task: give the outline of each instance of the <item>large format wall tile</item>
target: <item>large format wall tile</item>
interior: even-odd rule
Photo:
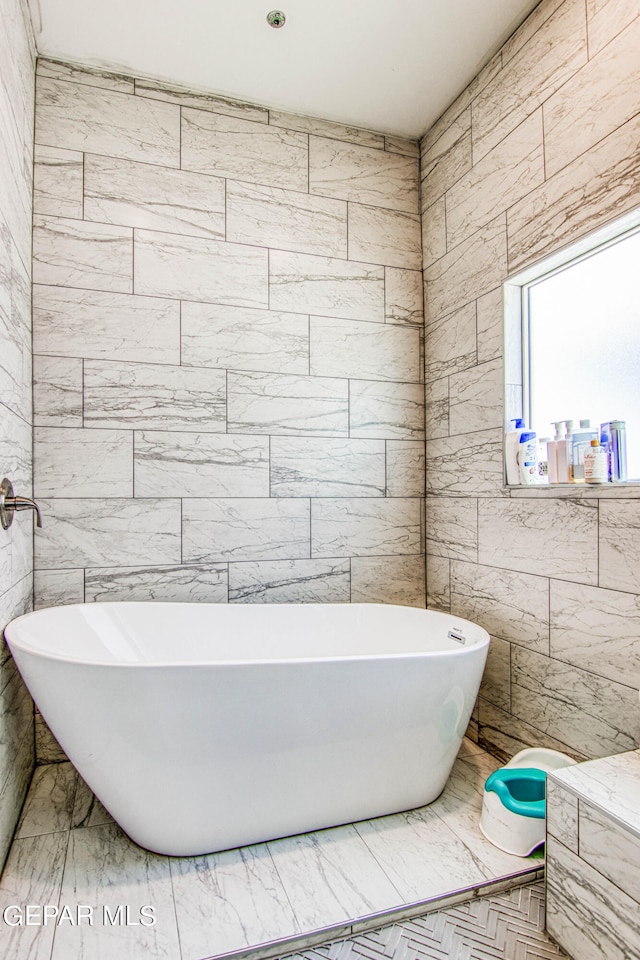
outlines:
[[[169,497],[177,495],[184,497],[253,497],[268,496],[270,467],[268,438],[219,435],[206,433],[168,433],[155,430],[136,434],[134,451],[135,497]]]
[[[425,497],[425,446],[423,441],[401,441],[387,440],[386,445],[386,494],[390,497]]]
[[[264,107],[206,93],[192,91],[183,87],[170,85],[160,81],[136,78],[133,82],[135,94],[142,97],[167,102],[234,117],[265,123],[269,122],[269,111]]]
[[[585,154],[580,156],[508,210],[507,219],[509,271],[514,271],[589,233],[603,224],[637,206],[640,183],[640,163],[638,159],[637,146],[640,127],[640,117],[635,117],[615,131]]]
[[[633,594],[552,580],[550,595],[551,641],[551,656],[623,684],[640,687],[640,596]]]
[[[100,497],[132,497],[133,490],[132,433],[120,430],[91,430],[51,427],[38,427],[34,432],[34,497],[77,497],[81,498]]]
[[[550,838],[547,844],[547,925],[550,933],[572,956],[587,960],[600,960],[603,956],[610,960],[623,960],[640,951],[640,937],[636,920],[638,903],[561,844]]]
[[[354,260],[378,263],[401,268],[419,269],[421,264],[420,219],[417,214],[403,213],[353,203],[349,204],[348,228],[348,243],[349,257]]]
[[[501,640],[485,675],[477,720],[479,741],[505,760],[523,746],[544,745],[586,757],[619,750],[638,742],[637,713],[630,705],[635,688],[640,552],[634,547],[638,525],[635,495],[603,490],[609,496],[554,496],[550,489],[517,496],[503,485],[503,421],[519,412],[522,391],[521,364],[504,332],[503,282],[505,278],[637,207],[639,195],[637,65],[638,8],[624,0],[543,0],[426,134],[421,143],[421,198],[426,325],[425,344],[427,463],[426,531],[429,602],[485,624]]]
[[[163,299],[52,286],[34,285],[33,322],[33,341],[34,353],[57,356],[172,364],[180,362],[180,305],[175,301]]]
[[[181,564],[168,566],[103,568],[95,567],[86,569],[84,576],[84,602],[105,601],[111,602],[120,601],[207,602],[228,602],[228,564],[209,564],[205,565]],[[40,571],[41,576],[48,571]]]
[[[40,76],[37,85],[37,100],[35,142],[42,145],[82,151],[173,167],[180,166],[180,108],[175,105],[131,96],[103,88]]]
[[[425,314],[430,322],[468,303],[484,293],[494,288],[503,281],[507,271],[506,218],[501,215],[454,248],[425,271],[426,292],[425,297]]]
[[[353,557],[351,561],[351,602],[359,602],[388,603],[409,606],[424,607],[426,602],[425,595],[425,571],[423,555],[410,556]]]
[[[421,552],[420,500],[408,498],[388,499],[316,499],[311,502],[311,551],[313,557],[325,557],[416,554]]]
[[[183,560],[190,562],[297,559],[308,558],[310,554],[309,501],[300,499],[255,498],[235,499],[216,499],[185,499],[183,506]]]
[[[542,653],[549,653],[549,582],[544,578],[467,562],[455,561],[451,565],[451,609],[454,614],[480,623],[490,634]]]
[[[637,55],[640,44],[640,19],[637,19],[595,56],[590,52],[591,58],[585,66],[571,77],[544,105],[545,168],[547,177],[551,177],[557,171],[636,115],[640,110],[640,63]],[[627,65],[623,77],[616,68],[620,62]],[[601,108],[606,102],[606,109]]]
[[[305,253],[333,257],[347,257],[347,204],[342,201],[311,196],[304,193],[256,184],[228,181],[226,193],[226,240],[234,242],[252,244]],[[372,257],[354,257],[354,259],[377,259]]]
[[[77,567],[82,566],[128,566],[134,564],[157,564],[176,563],[180,561],[180,501],[176,499],[66,499],[44,500],[40,503],[46,522],[35,537],[35,563],[37,568]]]
[[[309,188],[311,193],[416,214],[418,205],[418,165],[416,159],[322,137],[310,136],[309,149]]]
[[[620,889],[628,893],[640,906],[640,893],[637,880],[638,863],[640,862],[640,838],[620,825],[608,815],[610,811],[602,811],[581,800],[579,804],[579,856]]]
[[[449,379],[446,377],[440,380],[428,381],[425,386],[425,432],[427,440],[449,437]]]
[[[37,598],[35,602],[35,609],[50,607],[68,604],[83,603],[85,599],[85,573],[83,569],[47,569],[34,571],[34,593]]]
[[[181,234],[219,239],[225,239],[225,185],[222,179],[159,166],[97,156],[86,155],[84,166],[84,219]]]
[[[247,603],[291,603],[350,602],[350,561],[345,559],[311,560],[299,560],[261,561],[229,564],[229,601]]]
[[[302,133],[286,130],[262,123],[184,107],[182,111],[181,146],[181,163],[183,169],[244,181],[296,190],[306,191],[308,186],[308,136]]]
[[[318,135],[382,150],[385,148],[385,136],[365,129],[315,118],[269,109],[269,123],[276,126],[311,134]]]
[[[418,326],[423,326],[423,284],[421,270],[411,270],[389,267],[385,268],[385,316],[386,322],[397,323],[405,323]]]
[[[566,0],[554,15],[548,19],[476,99],[472,106],[473,128],[473,154],[475,163],[484,156],[526,117],[535,111],[551,94],[565,83],[587,59],[585,6],[582,0]]]
[[[38,57],[36,65],[36,73],[38,78],[48,78],[56,80],[66,80],[127,94],[134,94],[135,79],[120,74],[105,72],[95,68],[76,65],[59,61]]]
[[[348,436],[348,382],[337,378],[229,372],[227,378],[228,393],[227,412],[229,432],[308,435],[323,436]]]
[[[498,496],[503,493],[503,431],[487,430],[470,434],[432,439],[427,441],[428,468],[427,473],[427,495],[468,496],[477,497]]]
[[[226,379],[224,371],[218,370],[136,363],[120,363],[85,360],[84,365],[84,421],[86,425],[114,428],[153,429],[187,431],[199,428],[203,431],[218,433],[226,430]]]
[[[35,283],[126,293],[132,293],[133,277],[133,234],[130,228],[52,217],[37,217],[34,222],[33,279]]]
[[[449,314],[425,323],[425,368],[427,381],[440,378],[447,375],[474,367],[477,361],[476,332],[476,303],[470,303]]]
[[[608,43],[626,26],[638,16],[638,9],[635,0],[587,0],[587,24],[588,40],[590,56],[592,57]]]
[[[419,332],[406,326],[360,322],[321,317],[312,317],[310,329],[310,363],[311,373],[316,376],[361,378],[373,380],[387,380],[415,382],[420,380]]]
[[[416,384],[380,381],[351,380],[349,386],[349,401],[350,433],[351,437],[376,438],[385,438],[403,440],[420,439],[424,438],[424,390],[422,384]]]
[[[595,584],[597,577],[597,503],[584,500],[561,500],[529,501],[501,499],[479,501],[479,562],[490,566],[499,567],[545,576],[560,577],[571,581]]]
[[[640,593],[640,544],[638,538],[638,532],[640,528],[640,502],[631,500],[601,502],[600,509],[599,540],[599,582],[600,586]]]
[[[183,301],[181,307],[181,362],[185,365],[288,374],[309,374],[309,318],[301,314]]]
[[[351,439],[322,439],[303,437],[272,437],[270,444],[270,491],[272,496],[285,497],[382,497],[385,493],[385,445],[383,440]]]
[[[431,205],[451,187],[457,180],[472,168],[471,109],[467,108],[454,120],[438,139],[434,141],[422,152],[421,165],[422,188],[421,195],[423,209]]]
[[[31,406],[31,315],[30,292],[31,286],[29,273],[23,264],[9,229],[5,227],[0,214],[0,257],[2,261],[0,268],[0,342],[2,346],[0,353],[0,396],[4,404],[19,416],[29,419]]]
[[[451,559],[477,561],[478,549],[478,508],[477,501],[471,498],[463,499],[456,497],[428,497],[426,505],[426,523],[427,553]]]
[[[546,814],[546,826],[549,834],[577,854],[578,850],[578,798],[549,776],[546,781],[546,795],[547,799]]]
[[[36,348],[37,488],[44,500],[46,529],[38,532],[38,604],[125,600],[348,602],[351,598],[351,560],[363,553],[355,595],[365,601],[423,603],[424,404],[420,329],[423,321],[418,202],[418,148],[415,142],[165,85],[49,61],[40,64],[38,141],[36,281],[33,340]],[[28,275],[20,276],[24,344],[28,345]],[[31,525],[22,524],[18,569],[26,564]],[[311,552],[311,496],[320,526]],[[340,502],[340,520],[330,521],[331,505]],[[324,551],[337,531],[338,554]],[[48,745],[46,757],[60,759],[61,751]],[[313,153],[309,189],[309,139]],[[0,317],[8,313],[0,295]]]
[[[34,153],[34,184],[33,209],[35,214],[82,219],[83,215],[83,154],[80,152],[36,145]]]
[[[31,263],[35,46],[28,5],[24,0],[1,0],[0,7],[0,204],[0,471],[14,482],[17,495],[32,495],[31,308]],[[33,705],[1,635],[7,622],[31,610],[33,596],[32,513],[18,513],[10,530],[0,530],[0,865],[5,861],[34,766],[34,732]],[[37,869],[24,878],[24,861],[16,851],[3,873],[3,898],[6,903],[56,902],[39,897],[56,896],[56,884],[40,884],[41,874]],[[32,931],[4,926],[3,934],[4,952],[16,954],[23,944],[28,951],[33,945]],[[49,845],[47,870],[59,844]]]
[[[449,431],[451,435],[460,434],[467,434],[502,426],[504,414],[503,387],[504,370],[501,360],[493,360],[450,376],[449,383]]]
[[[270,309],[317,314],[325,316],[384,322],[384,267],[368,263],[359,263],[323,257],[276,251],[270,253],[269,277],[270,283]]]
[[[135,254],[134,289],[136,294],[163,296],[179,299],[211,301],[253,307],[266,307],[268,302],[267,251],[260,248],[200,238],[182,237],[172,234],[138,230],[135,234],[134,250]]]
[[[600,756],[637,748],[640,743],[640,719],[632,715],[637,701],[637,689],[607,680],[597,675],[514,645],[512,649],[512,708],[514,713],[535,727],[576,747],[579,751]]]
[[[449,248],[462,241],[543,182],[545,173],[543,151],[542,111],[538,110],[524,121],[481,160],[446,193],[446,220],[447,242]]]

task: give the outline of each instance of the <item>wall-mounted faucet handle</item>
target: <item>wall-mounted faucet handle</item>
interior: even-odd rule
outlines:
[[[42,527],[41,513],[38,504],[32,499],[21,496],[15,496],[12,483],[5,477],[0,485],[0,521],[3,529],[8,529],[13,521],[15,512],[27,509],[35,510],[36,515],[36,526]]]

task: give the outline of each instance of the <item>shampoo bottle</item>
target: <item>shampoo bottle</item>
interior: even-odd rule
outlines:
[[[598,430],[590,427],[590,420],[586,419],[581,419],[579,430],[575,431],[572,436],[572,447],[571,464],[572,478],[574,482],[583,482],[585,478],[584,465],[584,456],[590,448],[592,439],[598,439]]]
[[[568,483],[571,479],[571,437],[573,421],[564,421],[559,424],[564,423],[567,429],[564,435],[561,439],[556,441],[557,475],[557,482],[562,483]]]
[[[538,445],[535,431],[523,431],[519,440],[517,456],[520,478],[520,483],[524,485],[530,485],[537,484],[541,482],[538,471]]]
[[[597,438],[591,440],[590,448],[585,452],[584,459],[585,482],[593,484],[598,483],[604,483],[608,481],[608,454]]]
[[[507,484],[517,485],[521,482],[518,467],[517,457],[518,447],[521,435],[524,431],[524,421],[519,418],[510,421],[512,428],[506,433],[505,440],[505,448],[506,480]]]
[[[555,431],[555,435],[553,440],[548,442],[547,447],[548,471],[549,483],[555,483],[559,482],[558,471],[557,448],[558,444],[562,442],[562,434],[561,432],[562,422],[558,421],[553,424]]]

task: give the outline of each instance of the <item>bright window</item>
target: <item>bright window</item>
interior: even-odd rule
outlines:
[[[509,282],[512,305],[514,287],[520,294],[522,376],[521,380],[522,414],[539,437],[553,437],[553,422],[572,420],[576,430],[581,419],[589,419],[592,427],[599,428],[604,421],[621,420],[626,422],[627,437],[628,479],[640,479],[640,231],[628,216],[620,225],[618,235],[610,228],[591,238],[591,246],[585,242],[548,262]],[[507,312],[507,350],[509,346],[509,316]],[[521,415],[512,410],[506,416]]]

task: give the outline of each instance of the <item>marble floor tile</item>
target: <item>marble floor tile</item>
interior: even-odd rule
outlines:
[[[504,876],[523,870],[529,860],[506,853],[488,841],[481,833],[478,825],[482,808],[484,784],[487,778],[501,763],[482,751],[457,761],[443,793],[429,808],[435,811],[472,853],[479,868],[483,870],[487,879]]]
[[[45,904],[57,905],[59,896],[68,838],[66,831],[14,840],[0,881],[0,896],[3,908],[10,905]],[[55,928],[52,924],[14,925],[3,923],[1,932],[3,955],[12,960],[49,960]],[[12,923],[16,918],[16,913],[10,910],[8,915]]]
[[[293,910],[266,844],[259,844],[200,857],[171,859],[171,869],[182,955],[183,960],[196,960],[209,954],[222,953],[300,932]]]
[[[14,841],[0,886],[3,903],[67,904],[73,913],[80,903],[93,908],[94,924],[25,926],[0,930],[10,945],[4,953],[13,960],[195,960],[354,920],[527,869],[533,862],[503,853],[483,838],[478,827],[485,778],[500,764],[466,738],[443,795],[430,805],[407,812],[203,856],[188,858],[168,858],[144,851],[127,838],[68,763],[38,768],[26,806],[19,837]],[[144,905],[154,906],[156,924],[150,927],[139,923]],[[26,830],[56,831],[25,837]],[[104,907],[108,907],[114,922],[105,919]],[[68,785],[78,783],[72,796]]]
[[[67,763],[46,764],[36,767],[30,789],[15,834],[17,839],[70,830],[76,790],[77,773],[71,764]]]
[[[51,960],[70,960],[73,956],[87,960],[147,960],[176,960],[180,955],[180,949],[168,858],[149,853],[132,843],[114,823],[71,830],[61,892],[61,903],[70,905],[85,904],[94,907],[94,922],[75,925],[61,924],[56,929]],[[145,916],[141,909],[149,906],[153,907],[154,925],[139,923]],[[105,913],[105,907],[116,921],[111,923]]]
[[[452,891],[474,883],[481,883],[487,878],[483,866],[464,843],[438,815],[431,805],[417,810],[357,823],[356,829],[402,897],[403,902],[411,902],[437,895],[445,888]],[[438,856],[443,849],[447,850],[447,857]]]
[[[309,930],[376,912],[401,903],[402,897],[352,823],[343,826],[274,841],[268,844],[279,875],[282,879],[302,930]]]
[[[71,824],[72,828],[95,826],[113,821],[112,817],[95,796],[83,779],[78,774]]]

